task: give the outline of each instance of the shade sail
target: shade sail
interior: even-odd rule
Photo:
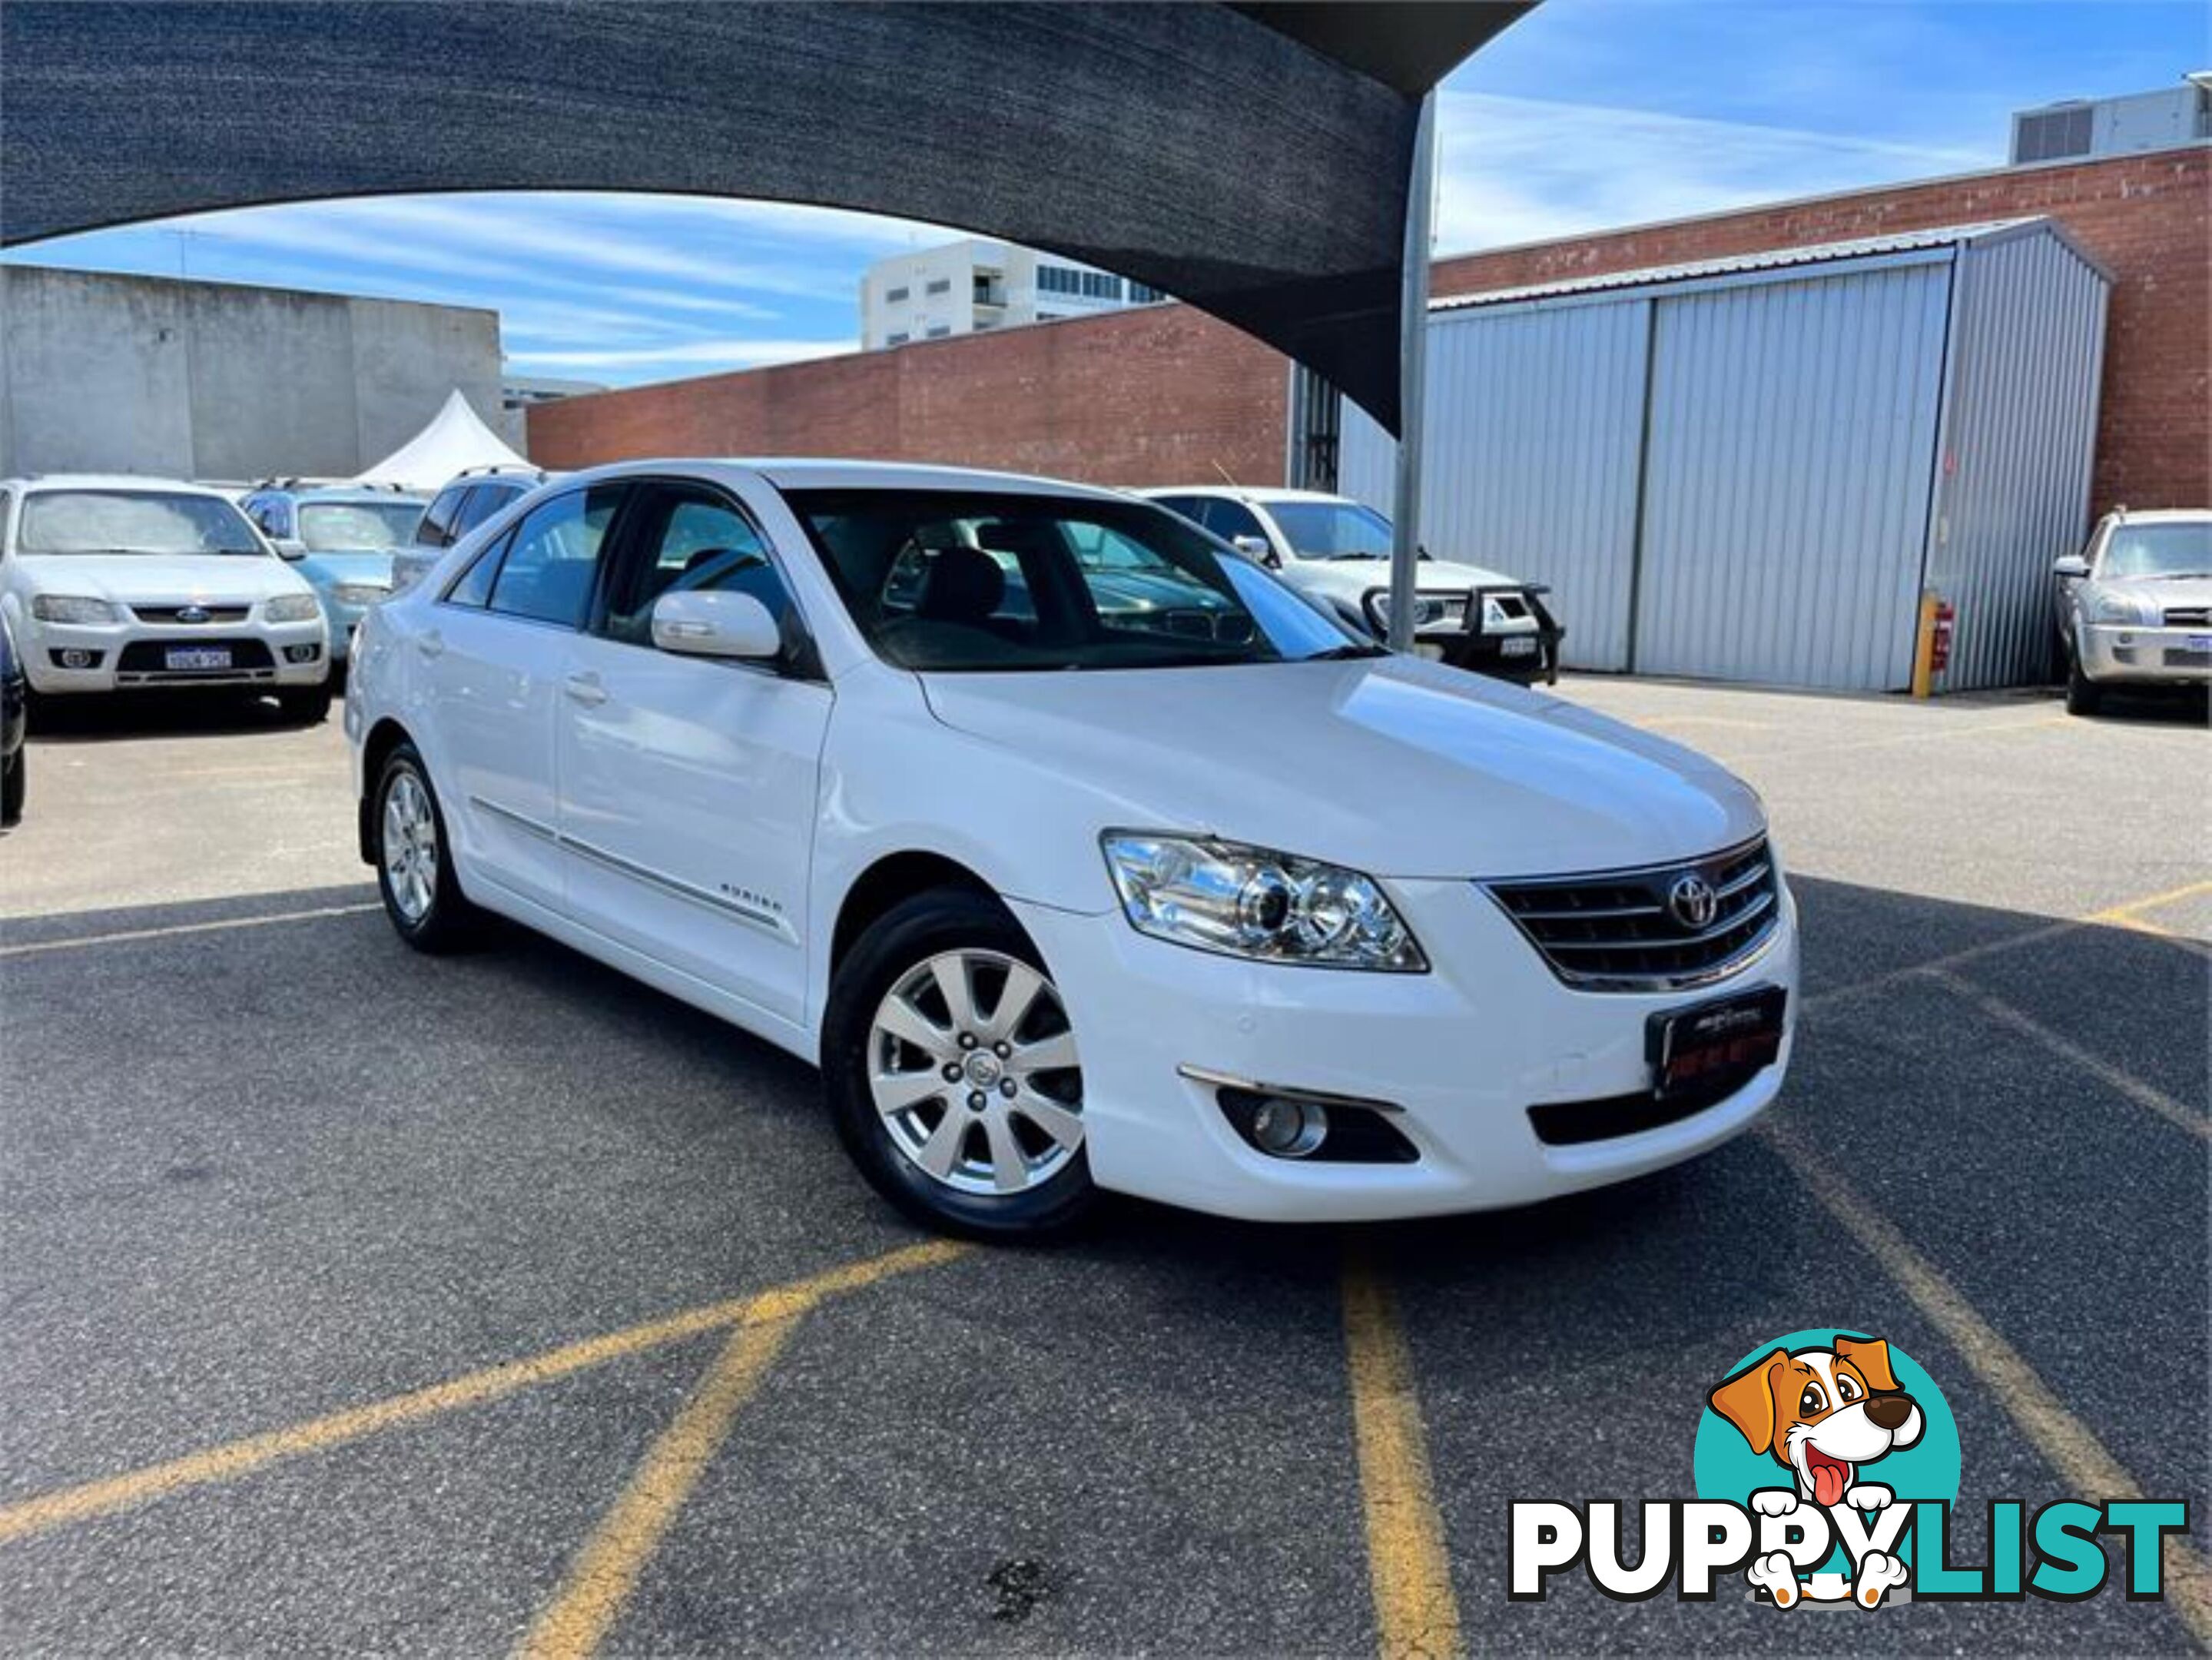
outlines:
[[[484,425],[459,390],[454,389],[432,422],[401,447],[356,477],[353,482],[366,484],[386,484],[425,492],[434,490],[465,469],[492,466],[530,467],[531,464]]]
[[[1420,97],[1455,64],[1526,10],[1533,0],[1400,4],[994,4],[424,3],[377,0],[304,3],[14,0],[0,9],[0,148],[8,158],[0,234],[9,244],[125,222],[261,203],[386,192],[502,189],[626,190],[712,194],[832,205],[931,221],[1058,252],[1156,286],[1235,324],[1317,370],[1395,433],[1399,419],[1398,294],[1408,168]]]

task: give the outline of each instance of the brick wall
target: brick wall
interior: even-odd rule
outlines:
[[[1277,483],[1282,476],[1287,375],[1283,358],[1244,334],[1184,306],[1170,305],[905,346],[883,351],[580,397],[530,409],[529,453],[541,465],[566,468],[633,456],[773,453],[890,459],[1004,468],[1117,485],[1214,481],[1218,466],[1242,482]]]
[[[815,453],[1000,466],[1109,483],[1164,483],[1212,478],[1216,463],[1244,483],[1280,481],[1287,384],[1283,359],[1247,336],[1182,306],[1170,306],[900,348],[896,350],[593,395],[532,408],[528,420],[532,455],[556,468],[646,454]],[[2099,511],[2118,501],[2141,507],[2212,503],[2212,146],[1892,187],[1446,259],[1433,272],[1439,296],[1514,287],[1786,246],[2037,214],[2051,214],[2114,277],[2093,498]]]

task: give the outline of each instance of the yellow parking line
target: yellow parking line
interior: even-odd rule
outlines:
[[[151,939],[356,915],[381,909],[377,902],[318,908],[242,918],[229,919],[0,946],[0,958],[19,957],[86,947],[143,941]]]
[[[1411,1358],[1389,1292],[1366,1259],[1355,1255],[1345,1266],[1342,1296],[1371,1590],[1381,1660],[1442,1660],[1464,1652],[1439,1512],[1437,1509]]]
[[[1825,1208],[1875,1260],[1925,1318],[1939,1329],[2072,1493],[2099,1501],[2142,1500],[2142,1487],[2018,1353],[1940,1272],[1916,1251],[1896,1226],[1858,1195],[1830,1165],[1793,1132],[1770,1117],[1759,1131]],[[2169,1533],[2163,1540],[2164,1583],[2168,1601],[2200,1644],[2212,1645],[2212,1575],[2203,1557],[2184,1540]]]
[[[824,1298],[868,1285],[890,1275],[941,1264],[961,1254],[964,1246],[932,1240],[835,1269],[773,1290],[716,1303],[482,1370],[441,1383],[114,1476],[0,1506],[0,1543],[131,1507],[185,1488],[232,1480],[283,1459],[317,1452],[383,1431],[485,1402],[726,1326],[762,1324],[787,1318]]]
[[[2212,1136],[2212,1119],[2155,1087],[2113,1066],[2057,1033],[2010,1004],[1946,970],[1929,970],[1926,975],[1954,994],[1974,1005],[1986,1016],[2100,1079],[2124,1098],[2185,1131],[2202,1138]]]
[[[2138,920],[2140,912],[2157,909],[2187,899],[2212,893],[2212,880],[2203,880],[2130,901],[2126,901],[2081,918],[2085,924],[2124,923]]]
[[[584,1660],[597,1650],[631,1595],[641,1573],[681,1508],[723,1444],[740,1409],[751,1398],[800,1322],[802,1309],[758,1323],[741,1325],[676,1419],[655,1442],[613,1505],[574,1560],[558,1593],[536,1620],[516,1651],[529,1660]]]

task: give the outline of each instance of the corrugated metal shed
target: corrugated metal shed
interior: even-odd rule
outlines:
[[[2049,666],[2049,562],[2084,533],[2107,280],[2052,221],[2021,218],[1752,254],[1441,301],[1432,311],[1423,525],[1431,549],[1552,583],[1570,666],[1855,690],[1899,690],[1910,682],[1920,592],[1933,587],[1959,611],[1949,690],[2031,681]],[[1372,423],[1346,411],[1339,487],[1387,508],[1392,446]]]

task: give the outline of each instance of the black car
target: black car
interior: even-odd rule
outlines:
[[[4,617],[0,619],[0,829],[15,824],[21,818],[25,800],[27,763],[25,745],[28,696],[27,682]]]

